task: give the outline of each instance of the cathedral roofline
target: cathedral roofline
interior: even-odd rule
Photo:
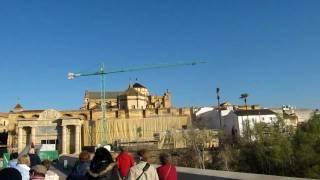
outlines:
[[[143,88],[148,89],[146,87],[141,84],[136,82],[137,83],[134,83],[132,87],[135,88]]]

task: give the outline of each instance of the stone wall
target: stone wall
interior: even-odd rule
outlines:
[[[192,109],[190,108],[161,108],[157,109],[144,109],[146,110],[138,109],[125,110],[107,111],[106,114],[106,118],[109,119],[121,119],[140,118],[156,117],[167,116],[192,116]],[[101,111],[96,111],[94,112],[93,113],[93,120],[97,120],[101,118],[102,116]]]

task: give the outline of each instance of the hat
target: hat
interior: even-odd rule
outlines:
[[[40,174],[44,174],[45,175],[47,171],[47,168],[45,166],[41,165],[36,165],[31,168],[31,169],[36,172]]]

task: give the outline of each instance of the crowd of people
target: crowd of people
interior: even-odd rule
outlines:
[[[95,153],[93,158],[90,162],[90,155],[88,152],[84,152],[80,153],[79,158],[68,177],[67,180],[177,180],[176,167],[170,163],[170,158],[169,154],[164,153],[160,154],[159,159],[161,163],[161,166],[155,169],[149,162],[150,155],[148,150],[144,149],[138,151],[135,158],[129,153],[125,147],[120,147],[121,153],[113,160],[111,153],[107,149],[103,148],[98,148]]]
[[[148,150],[142,149],[137,152],[135,157],[132,156],[124,146],[120,148],[121,152],[114,160],[111,154],[107,149],[101,147],[96,150],[92,159],[90,153],[86,151],[81,152],[79,155],[79,159],[75,164],[71,172],[67,177],[67,180],[177,180],[177,176],[176,167],[170,163],[170,155],[166,153],[160,154],[159,159],[162,165],[156,168],[149,163],[150,158],[150,154]],[[8,165],[9,167],[0,171],[0,180],[52,180],[57,177],[59,180],[59,176],[50,170],[50,161],[46,160],[41,163],[39,156],[35,153],[34,149],[31,149],[28,155],[22,155],[18,157],[17,153],[11,154],[10,161]]]
[[[24,154],[19,156],[18,153],[12,153],[10,156],[10,160],[8,163],[8,167],[0,171],[0,179],[3,180],[59,180],[59,176],[55,173],[54,172],[49,170],[50,168],[51,163],[49,160],[45,160],[41,162],[40,158],[36,153],[34,148],[31,148],[28,154]]]

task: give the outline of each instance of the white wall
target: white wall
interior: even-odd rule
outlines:
[[[275,114],[271,114],[269,115],[252,115],[246,116],[248,115],[242,116],[238,116],[238,126],[239,128],[238,133],[241,137],[243,135],[244,127],[246,121],[248,120],[250,128],[253,128],[255,123],[260,123],[262,122],[267,123],[271,123],[276,121],[277,120],[277,116]]]
[[[220,125],[219,114],[218,110],[211,107],[204,107],[206,108],[201,108],[196,114],[196,122],[194,123],[197,127],[202,128],[216,129],[220,129]],[[237,121],[237,117],[232,110],[222,110],[221,113],[221,121],[222,125],[221,129],[223,130],[226,135],[230,135],[231,137],[231,130],[233,125],[237,127],[238,122]]]
[[[232,129],[233,125],[237,130],[238,134],[238,136],[242,136],[243,134],[244,127],[243,126],[246,120],[249,119],[249,124],[251,128],[252,128],[255,123],[265,122],[266,123],[270,123],[277,120],[277,118],[275,114],[265,115],[253,115],[237,116],[234,112],[233,110],[222,110],[221,113],[222,129],[226,135],[231,137],[232,133]],[[204,107],[199,110],[196,114],[196,121],[194,125],[200,128],[219,129],[220,129],[219,113],[218,110],[211,107]]]

